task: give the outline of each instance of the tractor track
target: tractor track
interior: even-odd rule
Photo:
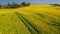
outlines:
[[[32,34],[42,34],[41,30],[35,25],[34,24],[30,22],[21,15],[20,13],[16,12],[15,13],[18,17],[28,29],[31,33]]]

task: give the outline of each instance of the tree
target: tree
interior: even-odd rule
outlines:
[[[23,2],[20,4],[19,4],[15,2],[11,2],[13,3],[2,4],[4,5],[0,4],[0,8],[16,8],[20,7],[29,6],[30,4],[31,3]]]
[[[0,8],[2,8],[2,4],[0,4]]]
[[[30,4],[31,3],[22,2],[21,5],[25,6],[29,6]]]
[[[26,6],[28,4],[26,2],[22,2],[21,5]]]
[[[9,3],[7,3],[6,7],[9,8],[11,7],[11,4]]]
[[[27,3],[27,6],[31,5],[29,4],[31,3]]]
[[[60,6],[59,4],[49,4],[55,7]]]
[[[14,2],[12,2],[12,4],[11,8],[17,8],[18,7],[18,3]]]

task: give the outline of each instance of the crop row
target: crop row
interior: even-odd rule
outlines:
[[[58,30],[60,30],[60,21],[57,20],[55,18],[52,18],[51,16],[42,13],[37,13],[38,16],[40,17],[41,20],[44,22],[47,22],[48,25],[57,26],[56,28],[58,28]],[[47,19],[47,16],[49,21],[49,22],[44,20],[44,19]],[[44,18],[44,19],[41,18]],[[50,23],[49,23],[50,22]]]

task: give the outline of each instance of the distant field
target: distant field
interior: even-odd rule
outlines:
[[[45,4],[47,5],[41,4],[42,5],[36,4],[34,5],[30,5],[32,6],[25,7],[14,9],[0,9],[0,34],[60,34],[60,7],[54,7],[50,5]]]

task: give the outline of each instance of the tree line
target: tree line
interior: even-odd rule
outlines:
[[[30,3],[24,2],[23,2],[20,4],[19,4],[15,2],[11,2],[13,3],[2,4],[4,5],[0,4],[0,8],[16,8],[28,6],[30,5]]]
[[[60,7],[60,4],[49,4],[52,5],[54,7]]]

